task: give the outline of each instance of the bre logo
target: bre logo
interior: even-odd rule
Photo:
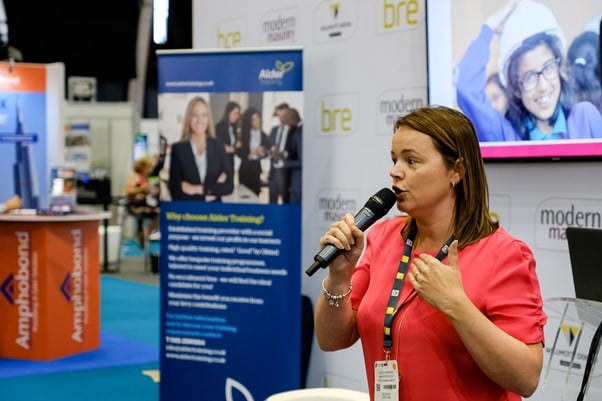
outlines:
[[[376,24],[379,33],[417,28],[424,19],[423,7],[420,7],[418,0],[397,1],[383,0],[377,12],[378,23]]]
[[[348,135],[355,129],[355,121],[354,116],[358,106],[358,96],[355,94],[346,94],[344,95],[331,95],[323,97],[320,102],[320,131],[327,134],[343,134]]]

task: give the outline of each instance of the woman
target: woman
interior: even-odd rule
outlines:
[[[595,105],[601,113],[602,111],[602,87],[600,55],[600,35],[594,32],[586,31],[577,36],[570,45],[567,54],[567,62],[568,76],[574,101],[588,101]]]
[[[488,189],[477,137],[469,120],[459,112],[448,107],[418,109],[397,120],[391,148],[392,168],[390,172],[399,210],[407,214],[377,224],[370,229],[364,252],[364,233],[355,226],[353,215],[347,214],[320,238],[320,245],[332,244],[343,251],[331,264],[316,306],[315,319],[317,340],[323,350],[332,351],[348,347],[361,339],[371,398],[410,401],[447,400],[518,400],[533,393],[537,387],[543,361],[543,327],[546,320],[532,253],[525,243],[512,237],[491,218],[488,208]]]
[[[239,183],[250,189],[255,195],[259,196],[261,189],[261,172],[262,174],[261,159],[268,156],[269,141],[266,133],[262,129],[262,117],[260,111],[253,107],[249,107],[243,114],[242,118],[241,141],[241,145],[237,150],[237,154],[240,158],[241,162],[238,172],[239,179]]]
[[[487,20],[478,37],[467,49],[458,67],[457,96],[458,105],[474,124],[480,141],[509,141],[598,138],[602,136],[602,116],[593,104],[586,102],[571,103],[569,88],[562,71],[564,59],[564,35],[553,14],[547,7],[530,0],[512,0]],[[500,35],[500,53],[499,68],[500,77],[509,97],[507,116],[500,116],[484,93],[486,65],[489,59],[489,47],[495,33]]]
[[[234,172],[234,157],[236,150],[240,145],[239,138],[239,130],[238,126],[241,113],[241,107],[237,102],[229,101],[226,105],[224,112],[220,120],[216,125],[215,128],[216,137],[223,142],[232,169]]]
[[[284,165],[288,170],[288,201],[292,204],[299,204],[302,200],[302,154],[303,132],[303,126],[301,118],[296,108],[288,108],[284,114],[284,122],[289,128],[288,134],[291,138],[291,144],[290,149],[284,159]]]
[[[213,201],[221,202],[223,196],[233,192],[233,173],[222,142],[214,137],[210,106],[202,97],[196,96],[190,100],[187,106],[180,141],[171,146],[169,181],[168,186],[172,200],[190,200]]]
[[[137,160],[134,164],[133,170],[126,179],[126,192],[128,212],[136,217],[137,225],[137,238],[140,246],[144,247],[149,234],[157,229],[159,224],[157,205],[158,188],[149,183],[149,177],[156,164],[153,158],[147,156],[143,156]],[[145,227],[146,220],[150,223]]]

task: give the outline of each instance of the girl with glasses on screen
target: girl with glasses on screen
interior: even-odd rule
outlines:
[[[489,18],[483,27],[479,36],[469,47],[460,62],[457,86],[457,98],[459,107],[474,123],[480,141],[507,141],[598,138],[602,137],[602,115],[592,103],[583,101],[571,104],[571,94],[567,81],[563,75],[563,66],[565,42],[564,35],[553,14],[547,7],[530,0],[512,0]],[[485,98],[483,86],[486,66],[489,58],[489,45],[495,33],[500,33],[499,43],[500,55],[499,63],[500,77],[509,97],[507,113],[502,117]]]

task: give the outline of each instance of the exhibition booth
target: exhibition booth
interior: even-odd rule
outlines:
[[[22,209],[0,214],[0,313],[3,317],[3,329],[0,335],[0,357],[17,359],[46,361],[97,349],[100,343],[99,251],[103,243],[99,238],[99,225],[107,223],[111,216],[109,210],[81,210],[77,203],[75,179],[77,173],[74,163],[66,158],[63,119],[66,106],[64,98],[64,65],[60,63],[48,64],[34,64],[2,62],[0,66],[0,94],[2,98],[2,117],[0,121],[0,169],[3,173],[3,184],[0,188],[0,202],[17,194],[22,198]],[[70,124],[77,113],[67,107],[71,112],[67,113]],[[129,134],[133,125],[130,118]],[[90,162],[84,168],[89,170]]]

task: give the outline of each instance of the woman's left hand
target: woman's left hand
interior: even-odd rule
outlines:
[[[431,255],[423,253],[413,259],[411,271],[409,275],[411,283],[420,296],[436,308],[444,313],[448,310],[456,300],[465,297],[460,270],[458,264],[457,254],[458,250],[458,241],[454,240],[450,246],[448,254],[448,264],[444,264]]]

